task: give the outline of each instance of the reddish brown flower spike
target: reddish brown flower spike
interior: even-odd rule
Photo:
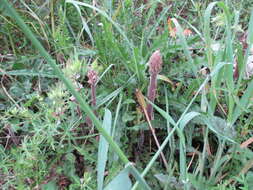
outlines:
[[[95,71],[91,69],[90,69],[87,74],[88,78],[88,83],[90,84],[91,90],[91,103],[92,107],[95,107],[96,105],[96,84],[98,80],[98,73]],[[86,122],[88,126],[92,126],[93,125],[91,120],[88,116],[86,118]],[[95,116],[96,115],[96,111],[94,111]]]
[[[153,104],[156,96],[157,84],[157,77],[159,72],[161,71],[162,67],[162,57],[159,50],[156,50],[152,55],[149,60],[149,66],[150,78],[150,82],[149,84],[147,96],[149,100],[150,100]],[[151,104],[148,104],[147,107],[147,113],[149,117],[150,120],[153,120],[154,118],[153,112],[153,108]]]
[[[150,74],[157,74],[161,71],[162,67],[162,58],[160,52],[160,50],[156,50],[151,56],[149,60],[149,70]]]
[[[95,85],[98,79],[98,75],[96,71],[92,70],[89,70],[87,75],[88,77],[88,83],[91,85]]]

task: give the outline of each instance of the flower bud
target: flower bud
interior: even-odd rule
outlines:
[[[98,75],[96,71],[92,70],[89,70],[87,75],[88,77],[88,83],[91,85],[95,85],[98,79]]]
[[[151,56],[149,60],[149,70],[150,74],[157,74],[161,71],[162,67],[162,58],[160,52],[160,50],[156,50]]]

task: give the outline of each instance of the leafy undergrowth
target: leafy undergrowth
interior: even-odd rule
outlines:
[[[20,16],[15,17],[6,0],[0,0],[0,63],[0,189],[96,189],[100,190],[133,189],[205,189],[216,190],[253,189],[252,102],[253,87],[252,74],[253,15],[250,1],[237,2],[181,1],[130,1],[90,1],[86,3],[72,0],[48,1],[12,1],[13,5]],[[54,61],[30,41],[33,35],[37,38]],[[23,33],[28,26],[32,32],[26,37]],[[54,66],[55,61],[62,72],[59,72]],[[22,19],[27,26],[21,27]]]

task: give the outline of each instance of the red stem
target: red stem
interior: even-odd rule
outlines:
[[[91,103],[94,108],[96,105],[96,88],[95,84],[92,84],[91,87],[91,96],[92,102]]]
[[[156,96],[157,82],[157,73],[152,73],[154,74],[151,74],[150,78],[150,82],[148,90],[148,98],[153,104]],[[150,120],[153,120],[154,118],[153,110],[153,106],[150,104],[148,104],[147,107],[147,113]]]

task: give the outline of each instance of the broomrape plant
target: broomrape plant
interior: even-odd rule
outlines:
[[[0,0],[0,37],[1,47],[0,64],[0,189],[95,189],[99,190],[136,189],[179,189],[189,190],[196,189],[222,189],[226,190],[252,187],[253,176],[251,169],[253,165],[252,138],[252,102],[253,84],[252,77],[253,11],[248,23],[246,0],[237,4],[235,0],[213,2],[208,5],[209,1],[174,1],[167,4],[168,1],[102,1],[90,3],[75,0],[57,1],[17,1],[13,3],[22,17],[10,5],[12,1]],[[88,68],[86,88],[82,86],[84,77],[82,68],[90,65],[90,60],[96,60],[97,67]],[[163,81],[163,88],[159,87],[160,101],[159,106],[155,104],[158,88],[158,79]],[[145,81],[145,63],[148,58],[149,83],[147,88]],[[138,134],[150,130],[154,138],[144,139]],[[145,115],[145,119],[136,105],[136,97]],[[143,88],[147,89],[147,101],[141,93]],[[22,34],[22,30],[31,41],[32,47]],[[249,31],[239,31],[237,26],[241,25]],[[206,72],[199,76],[201,67],[206,68]],[[242,39],[237,39],[241,32],[245,33]],[[246,9],[238,11],[236,4]],[[33,27],[34,35],[25,22]],[[139,138],[142,146],[137,147]],[[137,88],[135,98],[132,92]],[[233,72],[233,62],[236,68]],[[89,101],[85,97],[88,93]],[[47,47],[46,51],[41,44]],[[70,56],[73,51],[75,56]],[[164,75],[159,75],[162,70]]]
[[[162,68],[162,59],[161,55],[160,50],[156,50],[151,56],[149,60],[149,65],[150,81],[147,94],[148,99],[149,99],[153,104],[156,96],[157,86],[157,77],[160,72]],[[153,106],[149,103],[147,106],[147,111],[149,119],[152,120],[154,119]]]

